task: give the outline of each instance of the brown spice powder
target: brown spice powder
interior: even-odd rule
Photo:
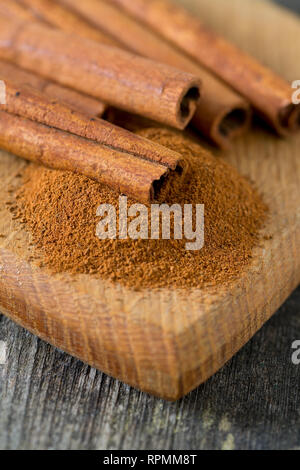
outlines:
[[[267,208],[256,191],[245,178],[241,177],[236,170],[220,159],[211,155],[191,139],[173,131],[156,127],[140,130],[138,133],[178,152],[187,160],[191,168],[190,176],[180,189],[175,185],[165,201],[169,204],[205,204],[205,247],[198,251],[186,251],[185,246],[186,240],[99,240],[96,236],[96,226],[99,220],[95,213],[100,204],[108,203],[118,207],[119,195],[108,188],[79,175],[47,169],[31,164],[27,168],[24,183],[17,196],[19,211],[45,264],[56,272],[87,273],[134,288],[169,287],[202,287],[226,282],[235,279],[250,262],[253,249],[259,240],[259,231],[263,226],[267,212]],[[128,198],[128,206],[136,202]]]

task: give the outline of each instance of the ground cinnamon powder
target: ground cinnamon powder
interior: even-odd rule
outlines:
[[[47,169],[31,164],[27,168],[23,185],[17,194],[19,214],[32,236],[42,262],[56,272],[87,273],[134,288],[169,287],[202,287],[226,282],[235,279],[250,261],[253,248],[259,241],[259,232],[265,221],[267,209],[260,196],[247,180],[240,176],[237,171],[221,159],[211,155],[193,140],[179,133],[156,127],[138,130],[141,135],[179,152],[189,163],[191,170],[190,175],[180,189],[175,184],[165,202],[169,204],[205,204],[205,246],[199,251],[186,251],[185,246],[186,240],[99,240],[96,236],[96,226],[99,220],[95,215],[99,204],[108,203],[118,207],[119,195],[108,188],[79,175]],[[128,199],[129,206],[135,202]]]

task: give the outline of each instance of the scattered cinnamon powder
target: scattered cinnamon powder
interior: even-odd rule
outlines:
[[[205,204],[205,245],[201,251],[186,251],[185,246],[186,240],[99,240],[96,236],[96,226],[99,220],[95,213],[100,204],[108,203],[118,207],[119,195],[108,188],[79,175],[47,169],[31,164],[27,168],[24,183],[17,195],[19,212],[30,232],[44,264],[56,272],[87,273],[134,288],[165,287],[202,287],[226,282],[236,278],[250,261],[253,249],[259,240],[259,231],[263,226],[267,212],[267,208],[256,191],[245,178],[241,177],[236,170],[220,159],[211,155],[191,139],[175,132],[165,129],[155,127],[137,131],[142,135],[179,152],[189,162],[191,173],[183,188],[175,185],[165,202],[169,204]],[[136,202],[128,199],[128,206]]]

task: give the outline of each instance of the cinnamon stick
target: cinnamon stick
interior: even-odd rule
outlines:
[[[137,157],[157,163],[167,167],[173,170],[183,171],[183,162],[179,154],[169,149],[137,135],[116,126],[102,119],[90,118],[85,115],[75,111],[58,101],[49,99],[42,94],[27,87],[19,87],[16,83],[9,81],[5,81],[6,87],[6,104],[1,105],[1,109],[9,113],[41,123],[89,139],[116,150],[129,153]]]
[[[70,10],[57,3],[52,0],[18,0],[19,4],[25,9],[27,15],[31,16],[30,22],[35,17],[38,19],[69,33],[75,33],[84,37],[106,44],[110,44],[113,42],[104,34],[96,28],[86,22],[82,21],[79,17]],[[22,12],[19,9],[19,15],[17,9],[15,7],[15,16],[21,17]],[[7,0],[1,0],[0,5],[3,1],[7,5]],[[9,0],[9,3],[17,3],[13,0]]]
[[[90,117],[100,117],[105,113],[107,106],[100,101],[76,91],[70,88],[64,87],[55,83],[45,79],[38,75],[27,71],[11,63],[0,60],[0,79],[3,80],[13,81],[20,86],[25,85],[30,86],[37,90],[44,93],[49,97],[61,101],[75,110],[85,114]]]
[[[153,119],[180,129],[184,129],[195,113],[199,97],[200,80],[192,75],[162,64],[140,57],[117,48],[105,45],[51,28],[43,24],[13,21],[0,18],[0,58],[14,62],[18,65],[32,71],[39,70],[40,74],[59,83],[95,97],[112,105]]]
[[[107,38],[114,44],[150,58],[184,70],[195,75],[201,79],[202,83],[201,99],[198,104],[196,113],[192,121],[193,125],[203,134],[222,148],[228,148],[233,139],[244,133],[249,127],[251,119],[251,111],[248,102],[205,69],[146,27],[109,2],[101,0],[58,0],[64,5],[74,12],[81,16],[82,20],[97,27],[107,34]],[[39,13],[42,14],[42,8]]]
[[[6,104],[0,106],[0,147],[19,156],[28,160],[40,163],[51,168],[71,171],[82,174],[110,186],[117,191],[128,195],[142,202],[150,202],[157,198],[162,183],[173,173],[182,179],[184,167],[180,155],[172,151],[101,120],[90,121],[87,117],[74,112],[63,105],[47,99],[43,95],[28,88],[20,88],[10,82],[6,82]]]
[[[3,149],[28,160],[39,163],[51,168],[70,171],[82,174],[90,178],[108,185],[120,193],[124,193],[142,202],[148,202],[154,199],[155,195],[154,190],[156,181],[160,181],[168,172],[167,168],[150,162],[137,159],[128,154],[115,151],[88,140],[5,112],[0,110],[0,145]]]
[[[13,0],[1,0],[0,3],[0,16],[2,17],[6,17],[12,19],[18,18],[20,20],[27,21],[31,21],[32,19],[32,15],[29,10],[25,8],[17,2]]]
[[[40,77],[35,74],[25,71],[16,66],[0,61],[0,70],[3,79],[12,80],[17,81],[20,85],[25,84],[30,85],[39,90],[44,92],[49,96],[61,100],[73,108],[90,116],[94,116],[101,117],[107,109],[107,105],[99,100],[90,97],[70,88],[67,88]],[[78,16],[71,13],[52,2],[48,2],[49,17],[53,21],[56,17],[58,22],[53,25],[62,27],[67,31],[75,30],[88,37],[96,39],[105,43],[105,35],[100,33],[96,28],[93,28],[81,21]],[[22,21],[33,21],[35,17],[34,13],[39,14],[26,7],[25,2],[22,4],[14,0],[0,0],[0,15],[10,19]],[[42,21],[48,21],[44,16],[38,15]],[[59,8],[63,11],[59,15]]]
[[[111,0],[111,2],[152,28],[163,37],[170,41],[202,65],[226,82],[249,101],[260,115],[282,136],[300,128],[300,107],[293,104],[290,84],[278,76],[269,69],[231,43],[207,28],[201,21],[190,14],[184,9],[167,0]]]

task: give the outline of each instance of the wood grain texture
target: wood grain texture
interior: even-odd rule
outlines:
[[[299,383],[300,379],[300,366],[293,365],[291,359],[291,343],[300,337],[300,287],[288,300],[279,311],[231,361],[209,380],[180,401],[170,403],[138,391],[101,373],[42,341],[4,317],[0,317],[0,340],[6,340],[8,356],[6,364],[0,367],[0,449],[39,449],[108,450],[163,449],[167,450],[248,449],[300,449]]]
[[[257,126],[251,134],[239,141],[231,153],[222,156],[254,181],[271,207],[271,218],[266,230],[273,235],[272,240],[265,240],[255,252],[252,265],[231,288],[220,288],[216,291],[191,291],[184,297],[173,291],[134,293],[119,286],[113,286],[85,276],[71,277],[67,275],[53,276],[33,266],[27,260],[30,254],[29,237],[12,218],[5,204],[10,196],[5,189],[9,184],[18,186],[18,177],[25,163],[6,154],[1,155],[1,173],[4,183],[0,195],[0,231],[4,236],[0,242],[0,302],[2,311],[40,337],[110,374],[146,391],[174,400],[187,393],[214,373],[240,349],[275,311],[300,282],[299,246],[299,232],[300,161],[298,157],[299,136],[283,141]],[[272,66],[289,80],[295,80],[300,71],[298,63],[300,23],[298,19],[259,0],[244,1],[242,11],[238,0],[218,0],[218,2],[196,2],[197,10],[211,24],[250,52],[254,52],[268,65]]]

